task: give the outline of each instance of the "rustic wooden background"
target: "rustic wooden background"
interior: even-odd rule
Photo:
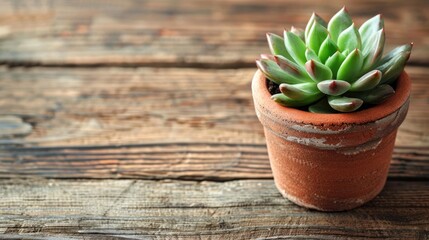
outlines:
[[[122,0],[96,1],[13,0],[0,2],[0,229],[1,239],[177,239],[273,239],[292,238],[315,239],[354,238],[429,239],[429,2],[425,0],[365,0],[345,3],[358,24],[381,11],[385,19],[388,47],[413,41],[415,46],[407,71],[413,80],[410,112],[399,131],[388,182],[384,191],[373,201],[361,208],[341,213],[322,213],[297,207],[281,197],[274,187],[261,126],[254,113],[250,90],[250,82],[258,55],[268,51],[264,32],[280,33],[292,25],[303,27],[313,10],[328,19],[344,5],[345,1],[239,0],[152,0],[142,1]]]

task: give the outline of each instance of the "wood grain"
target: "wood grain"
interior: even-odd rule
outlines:
[[[124,145],[129,144],[175,142],[200,142],[265,144],[262,128],[255,115],[250,88],[250,82],[255,69],[214,70],[166,68],[138,68],[134,69],[114,68],[99,68],[89,69],[67,68],[0,68],[0,116],[18,116],[33,126],[32,132],[24,136],[0,138],[0,145],[41,146]],[[399,131],[396,146],[419,147],[429,147],[429,117],[427,113],[429,92],[429,74],[424,67],[408,67],[413,83],[411,106],[407,118]]]
[[[309,0],[294,1],[222,0],[201,1],[197,0],[180,1],[172,0],[157,1],[113,0],[107,2],[99,0],[83,1],[19,0],[21,1],[1,1],[0,9],[0,61],[10,65],[85,66],[172,66],[176,67],[185,66],[211,68],[254,66],[254,61],[260,54],[268,51],[265,35],[266,31],[280,34],[284,29],[293,26],[304,27],[314,10],[327,20],[344,5],[344,1],[339,0],[316,2]],[[428,10],[429,2],[418,0],[389,0],[347,2],[348,9],[359,26],[364,20],[383,12],[387,31],[387,48],[413,41],[415,46],[410,62],[416,64],[428,64],[429,46]]]
[[[6,138],[0,140],[0,144],[7,145],[19,144],[29,146],[52,146],[128,144],[158,142],[205,142],[264,143],[262,129],[254,113],[250,90],[250,82],[254,69],[238,70],[216,70],[161,68],[142,68],[132,69],[110,68],[82,69],[30,68],[0,69],[0,115],[11,115],[21,117],[24,121],[33,125],[32,133],[24,137]]]
[[[31,133],[33,127],[29,124],[24,122],[21,118],[13,116],[5,116],[1,117],[0,115],[0,138],[3,138],[13,136],[27,135],[27,134]]]
[[[262,128],[255,115],[250,92],[250,82],[254,69],[224,70],[179,69],[175,68],[138,68],[134,69],[112,68],[78,69],[54,68],[2,68],[0,72],[0,115],[23,119],[23,124],[32,125],[32,131],[23,135],[0,136],[0,178],[38,176],[60,178],[133,178],[162,179],[167,178],[225,180],[245,178],[271,178]],[[410,112],[398,135],[390,176],[396,178],[429,178],[429,136],[428,115],[429,75],[423,67],[411,67],[407,69],[414,80]]]
[[[106,179],[117,178],[208,180],[223,181],[237,179],[271,179],[272,175],[268,158],[267,150],[264,144],[180,143],[154,143],[150,144],[111,146],[83,146],[61,147],[11,148],[0,150],[0,178],[14,178],[25,177],[30,178],[36,176],[54,178],[102,178]],[[397,147],[394,152],[389,177],[393,179],[412,179],[429,180],[429,150],[420,148]]]
[[[16,181],[4,180],[0,181],[0,231],[10,237],[34,237],[55,236],[65,238],[91,236],[97,239],[105,237],[132,238],[153,238],[194,239],[200,237],[206,239],[251,239],[302,238],[313,237],[317,239],[352,238],[426,239],[429,235],[429,185],[423,182],[405,182],[389,181],[384,191],[373,201],[360,208],[348,212],[332,213],[322,213],[301,208],[281,197],[271,180],[244,180],[221,183],[209,182],[124,180],[38,180],[32,181]]]
[[[413,80],[410,112],[398,134],[387,185],[381,194],[362,208],[340,213],[321,213],[300,208],[280,196],[273,183],[262,128],[255,115],[250,92],[250,81],[255,70],[254,60],[260,54],[268,51],[265,32],[279,33],[292,25],[303,27],[313,10],[328,19],[343,5],[343,1],[241,0],[162,0],[75,0],[0,0],[0,123],[0,239],[301,239],[429,239],[429,89],[429,27],[429,2],[422,0],[368,0],[348,2],[349,11],[358,24],[380,12],[384,15],[387,31],[387,48],[412,41],[416,44],[407,70]]]

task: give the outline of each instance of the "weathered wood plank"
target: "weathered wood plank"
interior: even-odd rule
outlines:
[[[1,117],[0,115],[0,138],[22,135],[28,135],[32,130],[32,126],[29,124],[24,122],[21,118],[13,116],[7,116]]]
[[[254,69],[228,70],[167,69],[144,68],[130,69],[104,68],[90,69],[22,68],[1,68],[0,73],[0,116],[12,116],[25,120],[22,124],[33,125],[28,133],[16,135],[0,135],[0,178],[40,176],[59,178],[136,178],[159,179],[167,178],[224,180],[246,178],[271,178],[262,128],[255,116],[250,93],[250,82]],[[424,67],[409,67],[409,71],[414,81],[410,112],[399,132],[390,175],[395,178],[429,178],[429,133],[428,116],[429,75]]]
[[[112,145],[121,145],[141,143],[186,142],[250,143],[263,144],[264,140],[262,128],[254,112],[250,88],[250,82],[255,69],[222,70],[161,68],[139,68],[133,69],[113,68],[80,69],[52,68],[0,68],[0,115],[5,116],[13,115],[22,118],[24,122],[32,124],[32,130],[28,135],[0,139],[1,145],[52,146]],[[409,67],[408,70],[413,80],[411,106],[406,120],[399,130],[397,146],[429,147],[429,101],[429,74],[426,67]]]
[[[247,239],[283,237],[296,237],[325,239],[332,238],[359,238],[424,239],[429,237],[429,185],[423,182],[403,182],[389,181],[384,191],[373,201],[363,207],[348,212],[334,213],[322,213],[303,209],[282,198],[275,188],[272,180],[247,180],[226,182],[222,183],[177,181],[167,182],[136,180],[113,180],[91,181],[47,180],[19,181],[1,180],[0,185],[0,228],[6,236],[16,237],[21,236],[33,237],[42,236],[75,237],[92,236],[96,238],[114,237],[180,238]]]
[[[222,0],[202,1],[196,0],[184,1],[168,0],[162,1],[112,0],[107,3],[101,0],[81,1],[72,1],[28,0],[26,1],[1,1],[0,6],[0,38],[0,62],[10,64],[79,65],[120,65],[225,67],[254,66],[254,59],[261,53],[268,51],[264,34],[268,32],[280,33],[283,29],[292,26],[303,27],[314,10],[327,19],[342,7],[343,1],[322,1],[316,2],[309,0],[294,1]],[[428,64],[429,42],[428,14],[429,2],[424,0],[412,0],[406,1],[396,0],[388,1],[364,1],[348,2],[348,9],[358,24],[380,12],[385,18],[388,48],[414,40],[415,48],[410,62],[421,64]]]
[[[110,146],[41,147],[37,148],[7,148],[0,151],[0,178],[32,177],[36,176],[54,178],[117,178],[212,180],[222,181],[236,179],[272,178],[266,147],[262,144],[182,143],[153,143],[153,144]],[[394,152],[389,177],[396,179],[402,178],[429,179],[429,149],[397,147]]]
[[[254,70],[213,70],[162,68],[158,69],[152,68],[126,69],[114,68],[85,69],[19,68],[14,69],[2,68],[0,72],[0,114],[18,116],[33,125],[33,131],[25,137],[0,139],[0,144],[17,144],[45,146],[127,144],[155,142],[188,141],[201,142],[264,143],[263,132],[254,112],[250,89],[250,83]]]

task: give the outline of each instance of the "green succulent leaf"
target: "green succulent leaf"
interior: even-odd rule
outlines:
[[[269,47],[272,54],[273,55],[280,55],[291,60],[292,58],[288,52],[286,48],[285,43],[283,38],[275,34],[271,33],[268,33],[266,34]]]
[[[342,32],[353,24],[353,22],[345,7],[344,7],[332,17],[328,24],[328,30],[330,34],[332,39],[336,42],[341,33]]]
[[[377,104],[381,103],[387,99],[395,93],[395,91],[390,85],[386,84],[381,84],[372,89],[368,91],[362,92],[351,92],[347,94],[347,96],[361,99],[366,103],[373,104]]]
[[[350,83],[354,82],[358,76],[360,72],[363,62],[363,58],[361,53],[359,49],[356,49],[350,53],[343,62],[339,68],[337,74],[337,79],[342,80],[344,80]]]
[[[285,31],[284,34],[284,39],[286,47],[287,50],[295,62],[303,66],[306,60],[305,53],[306,47],[304,42],[298,36],[291,32]]]
[[[393,49],[378,62],[377,66],[379,66],[383,65],[388,62],[393,58],[397,57],[399,55],[403,55],[404,53],[408,53],[408,55],[410,55],[413,45],[413,43],[409,43],[409,44],[402,45]]]
[[[330,37],[329,34],[322,43],[319,50],[318,55],[322,63],[325,63],[327,59],[339,50],[337,45],[335,43]]]
[[[301,38],[302,41],[305,41],[305,31],[303,29],[294,27],[295,26],[292,26],[290,31],[300,38]]]
[[[271,60],[267,59],[261,59],[256,61],[257,66],[264,74],[268,79],[278,84],[284,83],[288,83],[292,84],[301,83],[303,80],[296,77],[291,74],[288,73],[281,69],[279,65],[275,62]]]
[[[299,84],[280,84],[279,88],[282,93],[288,97],[295,100],[303,100],[308,98],[314,95],[318,95],[318,90],[315,83],[303,83]]]
[[[370,68],[371,70],[375,64],[381,59],[383,52],[385,41],[385,32],[383,28],[372,35],[369,42],[365,45],[364,46],[362,53],[364,57],[364,61],[362,69],[363,72],[367,72]]]
[[[320,62],[321,62],[319,58],[315,52],[309,48],[307,48],[305,54],[307,60],[314,60]]]
[[[382,64],[375,68],[380,70],[383,74],[381,81],[382,84],[386,83],[390,83],[397,79],[402,72],[410,56],[412,47],[412,43],[410,44],[403,45],[394,49],[381,60]]]
[[[327,79],[331,79],[332,77],[332,73],[330,68],[321,63],[317,61],[311,60],[309,60],[305,65],[306,69],[310,76],[315,82],[319,82]]]
[[[345,49],[345,50],[341,52],[344,56],[348,56],[350,54],[350,50],[349,49]]]
[[[280,68],[291,75],[296,77],[297,78],[302,80],[303,81],[307,80],[311,80],[311,79],[305,69],[301,66],[300,66],[293,62],[288,59],[284,58],[283,56],[277,55],[275,56],[274,57],[274,61],[278,64]]]
[[[351,85],[351,87],[349,91],[366,91],[372,89],[379,84],[382,76],[382,72],[378,70],[374,70],[367,73],[361,77]]]
[[[323,93],[333,96],[338,96],[343,94],[349,90],[351,86],[348,82],[340,80],[326,80],[322,81],[317,84],[317,88]]]
[[[327,24],[325,20],[323,20],[320,16],[313,12],[312,17],[311,15],[310,19],[307,24],[305,30],[305,39],[308,39],[309,33],[315,22],[317,22],[321,25],[326,28]]]
[[[357,29],[345,7],[343,7],[327,23],[317,14],[313,13],[304,30],[292,26],[289,32],[285,30],[282,37],[271,33],[266,33],[271,54],[261,54],[260,59],[255,62],[266,78],[278,84],[281,93],[273,95],[272,99],[282,105],[289,107],[302,107],[307,106],[308,111],[316,113],[327,113],[350,112],[357,110],[364,104],[377,104],[385,100],[395,92],[391,85],[401,74],[410,56],[413,44],[406,44],[398,47],[389,52],[386,56],[382,57],[386,39],[383,20],[381,15],[377,15],[366,21]]]
[[[351,112],[355,111],[362,106],[363,102],[364,101],[358,98],[341,97],[335,96],[329,96],[328,99],[329,105],[334,109],[340,112]]]
[[[410,52],[405,52],[390,60],[390,61],[379,67],[376,69],[379,69],[383,74],[382,78],[380,82],[383,84],[384,83],[390,83],[398,78],[399,76],[403,71],[406,63],[409,58],[410,54]]]
[[[380,13],[372,18],[363,23],[359,29],[359,32],[361,36],[363,46],[367,45],[367,44],[371,43],[371,38],[380,30],[384,28],[384,21]]]
[[[323,97],[323,98],[314,104],[309,106],[308,111],[314,113],[337,113],[337,111],[332,108],[329,104],[327,97]]]
[[[273,95],[270,97],[276,102],[284,106],[289,107],[300,107],[308,105],[319,100],[323,95],[322,93],[318,93],[309,97],[305,99],[299,100],[292,99],[281,93]]]
[[[271,96],[271,99],[280,104],[287,107],[297,107],[306,106],[304,105],[306,104],[301,101],[297,101],[288,97],[281,93],[277,94],[275,94]]]
[[[310,30],[306,39],[306,43],[307,47],[311,49],[316,53],[318,53],[321,45],[328,35],[328,33],[327,29],[318,22],[315,20],[313,25]]]
[[[333,78],[337,78],[337,73],[339,68],[343,62],[346,58],[343,54],[337,51],[338,52],[336,52],[326,60],[325,65],[330,68],[332,72]]]
[[[340,34],[338,38],[337,43],[338,46],[341,51],[347,50],[352,51],[355,49],[361,49],[361,44],[362,46],[360,35],[354,24],[352,24]]]

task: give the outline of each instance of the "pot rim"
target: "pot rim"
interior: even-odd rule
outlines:
[[[266,110],[283,119],[287,119],[295,122],[299,122],[303,124],[322,125],[362,124],[375,121],[383,118],[391,114],[403,106],[409,98],[411,87],[411,81],[407,73],[403,71],[398,80],[396,85],[395,94],[382,103],[364,110],[348,113],[337,113],[331,114],[315,113],[309,112],[294,108],[282,106],[271,99],[271,95],[267,88],[265,75],[258,69],[255,74],[252,81],[252,93],[255,100],[255,104],[258,102],[263,103]]]

